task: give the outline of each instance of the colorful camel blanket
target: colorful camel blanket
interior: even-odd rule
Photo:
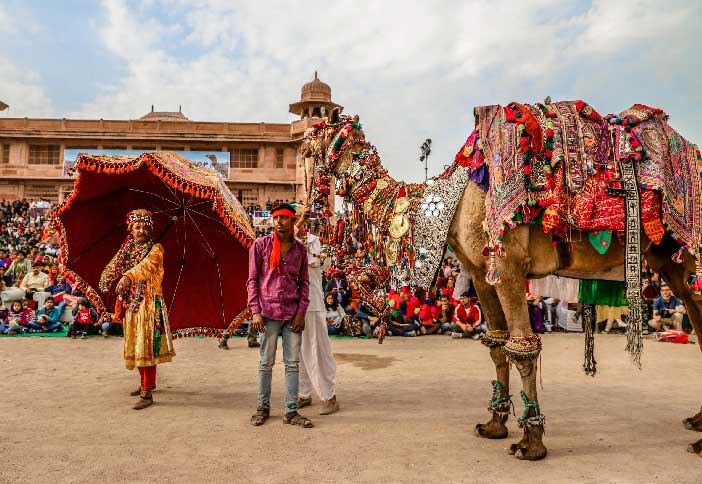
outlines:
[[[699,150],[668,125],[668,117],[662,110],[638,104],[618,115],[601,116],[582,100],[531,105],[512,103],[505,107],[497,105],[475,108],[476,127],[456,157],[456,162],[468,168],[473,179],[487,190],[485,226],[488,237],[486,252],[503,256],[505,252],[502,243],[505,227],[513,227],[518,223],[541,222],[544,232],[552,232],[555,239],[564,238],[571,228],[589,232],[593,245],[609,243],[603,232],[624,230],[625,206],[621,191],[621,160],[634,159],[640,187],[642,225],[649,239],[658,244],[667,232],[695,256],[702,250],[702,160]]]

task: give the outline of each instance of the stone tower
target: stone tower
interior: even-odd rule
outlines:
[[[338,115],[343,111],[343,107],[333,102],[331,96],[331,87],[318,79],[317,71],[315,71],[313,80],[303,85],[301,92],[301,97],[300,101],[289,105],[289,112],[300,116],[300,119],[315,118],[327,118],[334,110],[338,110]]]

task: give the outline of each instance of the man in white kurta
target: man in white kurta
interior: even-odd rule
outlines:
[[[339,408],[336,396],[336,364],[327,330],[326,311],[322,286],[322,266],[324,261],[321,255],[321,243],[318,236],[306,231],[304,227],[309,210],[305,209],[298,223],[300,239],[307,249],[308,257],[309,287],[309,305],[305,319],[305,328],[302,334],[302,342],[300,358],[298,408],[302,408],[311,404],[311,395],[313,390],[323,402],[319,414],[326,415],[336,412]]]

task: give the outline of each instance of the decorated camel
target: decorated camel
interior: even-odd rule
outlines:
[[[482,342],[488,347],[496,369],[488,421],[475,426],[476,435],[494,440],[508,437],[507,419],[513,406],[510,395],[510,364],[515,365],[521,377],[524,409],[518,421],[524,436],[510,447],[510,453],[523,460],[541,460],[548,453],[543,441],[545,419],[538,402],[536,380],[541,341],[531,330],[525,293],[525,281],[553,274],[582,279],[627,280],[627,296],[632,309],[627,346],[638,362],[641,350],[641,254],[653,270],[659,272],[686,306],[689,318],[702,348],[702,269],[699,256],[702,245],[702,163],[698,149],[669,127],[664,111],[637,104],[620,115],[603,117],[582,101],[551,103],[548,98],[543,104],[476,107],[476,127],[447,171],[423,184],[405,184],[390,177],[381,164],[376,148],[366,141],[359,119],[337,114],[307,130],[303,144],[309,193],[318,208],[326,208],[334,179],[336,191],[353,206],[353,239],[392,269],[395,283],[430,287],[447,242],[472,276],[489,328]],[[702,431],[702,411],[684,421],[686,428]],[[602,232],[614,236],[606,251],[602,247]],[[700,453],[702,439],[688,449]],[[587,369],[593,372],[591,357]]]

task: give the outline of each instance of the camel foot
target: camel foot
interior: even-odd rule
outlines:
[[[691,417],[684,419],[683,423],[686,429],[695,431],[702,432],[702,409],[698,413]]]
[[[702,450],[702,439],[691,444],[687,447],[687,451],[691,453],[701,454]]]
[[[533,461],[540,460],[546,457],[547,453],[547,449],[544,445],[542,440],[543,434],[543,426],[538,425],[536,426],[525,427],[524,436],[517,444],[512,444],[508,452],[520,460],[526,460]]]
[[[517,449],[514,455],[517,459],[522,460],[536,461],[545,458],[547,454],[547,450],[543,443],[531,443],[525,448],[521,448]]]
[[[525,434],[520,441],[514,444],[511,444],[507,452],[511,455],[515,455],[518,450],[524,449],[527,447],[528,441],[526,434]]]
[[[477,424],[475,427],[474,432],[477,437],[492,439],[502,439],[508,437],[508,429],[505,424],[507,417],[502,417],[493,413],[492,419],[488,422],[484,424]]]
[[[698,420],[685,419],[687,420],[683,421],[684,425],[686,429],[695,431],[700,432],[702,432],[702,419]]]

